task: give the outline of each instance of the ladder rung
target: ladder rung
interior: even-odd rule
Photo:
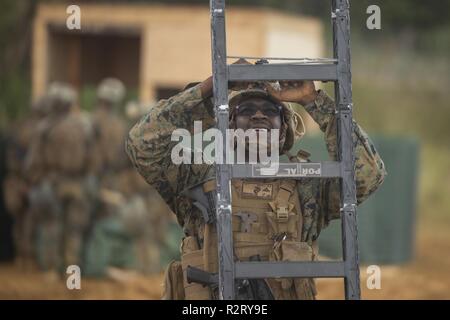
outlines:
[[[242,65],[236,64],[232,65],[228,65],[228,81],[252,81],[265,80],[269,81],[274,80],[305,80],[328,81],[333,81],[337,80],[337,65],[333,63],[301,64],[272,64],[250,65]]]
[[[236,164],[231,166],[232,174],[232,178],[290,178],[294,179],[309,178],[341,177],[341,163],[336,161],[322,161],[324,162],[280,163],[278,164],[278,168],[272,168],[259,164]]]
[[[291,261],[281,262],[259,262],[237,262],[235,265],[235,274],[236,278],[243,279],[273,278],[288,277],[299,277],[322,278],[336,278],[345,277],[344,264],[342,261],[338,262],[323,261],[315,262],[295,262]]]

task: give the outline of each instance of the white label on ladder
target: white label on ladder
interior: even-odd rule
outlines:
[[[252,176],[255,177],[266,176],[289,177],[308,177],[321,176],[321,163],[279,163],[275,166],[273,165],[269,166],[259,165],[261,164],[252,165]]]
[[[277,174],[278,172],[279,167],[277,166],[272,167],[272,166],[270,167],[260,168],[260,174],[264,176],[272,176]]]

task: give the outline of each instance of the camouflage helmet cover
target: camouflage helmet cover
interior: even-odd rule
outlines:
[[[65,106],[71,106],[76,103],[77,99],[77,94],[73,87],[66,83],[60,82],[52,82],[49,86],[47,94],[47,98],[52,104],[54,106],[64,105]]]
[[[34,113],[44,115],[48,114],[51,110],[51,100],[47,93],[45,94],[37,99],[37,100],[32,102],[31,105],[31,111]]]
[[[115,78],[104,78],[100,83],[97,88],[97,98],[108,102],[112,104],[116,104],[121,102],[125,95],[125,87],[123,83],[119,80]]]

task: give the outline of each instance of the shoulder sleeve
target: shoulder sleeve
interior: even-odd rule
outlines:
[[[371,195],[382,183],[387,173],[383,161],[366,132],[353,120],[353,137],[355,157],[355,168],[356,188],[357,204],[361,203]],[[305,106],[306,110],[318,124],[323,132],[328,153],[331,160],[337,160],[338,145],[337,136],[337,120],[335,103],[324,91],[320,90],[317,99],[312,103]],[[322,179],[321,194],[321,198],[323,211],[323,217],[326,225],[329,221],[340,217],[340,178],[331,178],[329,179]]]
[[[172,133],[177,129],[184,129],[194,135],[194,121],[202,121],[202,131],[214,126],[213,108],[202,99],[199,84],[180,93],[169,99],[159,101],[129,132],[126,142],[126,150],[131,161],[140,173],[161,195],[174,212],[176,208],[175,202],[177,194],[186,188],[192,182],[191,175],[192,167],[202,165],[174,164],[171,158],[172,149],[178,142],[171,139]]]

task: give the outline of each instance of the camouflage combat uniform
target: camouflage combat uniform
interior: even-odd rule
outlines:
[[[50,102],[48,97],[45,96],[31,105],[31,114],[21,121],[11,126],[8,134],[6,145],[6,161],[8,173],[4,183],[5,197],[5,202],[8,212],[13,216],[14,222],[14,227],[13,234],[17,260],[20,266],[27,268],[32,265],[33,259],[33,216],[30,212],[29,201],[28,197],[30,185],[30,181],[25,172],[26,162],[26,157],[29,147],[38,125],[48,115]]]
[[[200,84],[166,100],[162,100],[132,128],[127,141],[127,151],[133,163],[148,183],[154,186],[176,215],[185,235],[181,250],[186,256],[205,246],[206,239],[215,233],[214,227],[210,228],[205,224],[201,213],[186,194],[186,190],[215,178],[215,166],[188,164],[174,165],[171,160],[171,149],[176,143],[171,140],[171,133],[178,128],[185,128],[193,134],[193,121],[202,121],[204,131],[214,125],[214,110],[210,99],[202,99]],[[257,247],[259,241],[266,243],[261,248],[264,259],[289,260],[289,244],[293,245],[293,260],[312,260],[317,258],[316,241],[322,229],[326,227],[331,220],[340,218],[340,182],[338,178],[315,179],[309,178],[296,181],[287,179],[279,183],[288,185],[285,189],[290,189],[289,200],[300,214],[299,221],[300,232],[283,246],[285,257],[276,252],[269,252],[274,244],[268,233],[272,234],[269,216],[263,217],[259,214],[258,219],[264,219],[252,225],[254,229],[264,226],[265,233],[252,236],[253,240],[257,235],[261,240],[250,242]],[[356,159],[356,188],[358,205],[380,186],[386,174],[383,162],[367,135],[360,126],[354,123],[353,135]],[[283,187],[277,186],[273,180],[258,181],[234,179],[232,183],[233,201],[233,228],[235,253],[243,252],[247,234],[239,233],[242,228],[235,216],[235,205],[242,207],[255,205],[255,211],[272,212],[267,199],[265,203],[260,200],[268,195],[253,188],[257,197],[245,199],[245,184],[251,188],[251,183],[269,185],[269,198],[276,199],[276,194],[271,194],[270,190],[277,188],[280,195]],[[315,102],[305,106],[306,110],[319,125],[324,134],[326,146],[331,160],[337,160],[337,145],[335,104],[325,92],[320,90]],[[165,297],[174,299],[193,298],[208,299],[215,296],[206,294],[199,294],[202,285],[195,287],[186,283],[185,270],[185,263],[170,265],[166,275],[166,287]],[[276,299],[313,299],[315,295],[314,282],[307,279],[301,279],[293,284],[289,279],[280,282],[275,279],[267,279]],[[195,258],[200,261],[196,266],[217,272],[217,253],[208,249],[203,252],[203,259]],[[212,268],[205,263],[206,252],[210,255],[216,255]],[[235,195],[238,199],[241,204],[234,204]],[[245,255],[241,259],[246,260],[250,254]],[[303,256],[303,252],[308,252],[307,257]],[[306,251],[296,245],[306,247]]]
[[[129,268],[134,268],[144,272],[154,272],[160,269],[158,244],[156,240],[162,228],[157,229],[158,222],[152,214],[152,199],[151,188],[139,174],[133,169],[124,149],[124,145],[127,131],[127,125],[123,118],[118,115],[118,109],[121,105],[125,94],[125,87],[120,80],[112,78],[105,78],[97,87],[97,103],[93,116],[93,121],[95,136],[95,165],[97,174],[99,178],[99,205],[92,228],[92,234],[88,243],[86,271],[88,275],[97,276],[106,275],[108,267]],[[98,251],[102,251],[100,255]]]
[[[67,85],[60,83],[51,83],[48,94],[52,97],[52,113],[40,124],[31,146],[27,161],[28,165],[27,170],[34,183],[30,196],[35,215],[38,220],[38,256],[41,266],[46,270],[54,272],[73,264],[81,266],[82,262],[82,253],[84,237],[91,215],[89,179],[92,169],[92,129],[82,114],[73,110],[76,99],[75,91]]]
[[[105,78],[99,85],[97,89],[97,105],[93,114],[93,123],[95,135],[96,161],[96,165],[100,178],[102,187],[109,188],[115,188],[117,184],[114,179],[118,172],[127,166],[129,162],[123,150],[123,146],[126,133],[126,125],[124,120],[117,115],[117,108],[124,98],[125,92],[125,87],[119,80],[112,78]]]

